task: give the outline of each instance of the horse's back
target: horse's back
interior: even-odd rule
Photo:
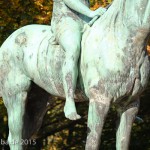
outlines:
[[[14,46],[15,48],[15,44],[21,47],[22,46],[27,44],[27,42],[28,42],[32,43],[33,41],[36,42],[41,41],[42,38],[45,37],[46,34],[52,35],[51,30],[51,26],[44,25],[40,25],[35,24],[31,25],[27,25],[23,27],[20,28],[12,33],[4,42],[1,47],[6,47],[10,46],[10,51]],[[11,44],[10,43],[14,45],[9,45],[7,44]]]

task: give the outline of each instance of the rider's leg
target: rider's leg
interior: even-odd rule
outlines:
[[[66,101],[64,109],[65,115],[68,118],[72,120],[75,120],[80,118],[81,117],[77,114],[74,99],[74,94],[76,86],[77,79],[78,73],[78,68],[77,66],[78,60],[80,53],[81,34],[81,31],[80,26],[76,25],[72,26],[70,26],[65,30],[64,31],[59,38],[59,44],[61,45],[65,52],[65,59],[62,70],[63,70],[63,84],[66,97]]]

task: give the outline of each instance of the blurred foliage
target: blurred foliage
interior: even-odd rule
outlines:
[[[43,124],[37,136],[37,142],[36,146],[30,146],[29,150],[65,150],[84,150],[84,148],[86,137],[87,116],[88,106],[88,102],[81,103],[77,103],[77,107],[78,113],[82,115],[82,119],[75,121],[70,121],[65,119],[63,111],[64,101],[56,98],[52,102],[48,111],[44,118]],[[7,2],[4,0],[0,0],[0,46],[4,40],[15,30],[25,25],[38,23],[39,24],[50,24],[50,21],[52,13],[52,7],[53,3],[52,0],[7,0]],[[150,83],[148,87],[143,94],[141,99],[141,108],[139,112],[139,116],[145,121],[141,123],[135,122],[133,126],[131,141],[130,150],[150,150],[150,108],[149,110],[150,104]],[[117,117],[113,107],[108,115],[106,123],[103,131],[102,138],[102,142],[101,149],[105,150],[115,150],[115,138],[116,128],[115,128]],[[3,104],[2,100],[0,100],[0,139],[6,140],[8,135],[7,116],[6,110]],[[105,6],[113,0],[91,0],[91,9],[95,9],[100,6]],[[5,150],[9,148],[0,144],[0,149],[4,148]],[[148,46],[148,50],[150,51],[150,46]]]
[[[49,24],[52,13],[52,4],[53,4],[52,0],[25,0],[27,1],[21,0],[7,0],[7,3],[5,0],[1,0],[0,3],[0,44],[5,39],[15,30],[25,25],[30,24],[38,23],[39,24]]]

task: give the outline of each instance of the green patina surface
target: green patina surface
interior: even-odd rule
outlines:
[[[93,17],[103,10],[91,11],[77,0],[77,3],[67,0],[60,0],[54,2],[60,7],[65,14],[59,18],[55,18],[57,15],[54,11],[54,19],[52,22],[52,27],[44,25],[31,25],[21,28],[13,33],[3,44],[0,51],[0,66],[1,72],[0,76],[1,90],[5,105],[7,108],[9,119],[9,139],[11,150],[21,150],[22,146],[19,144],[14,145],[10,143],[14,140],[20,141],[22,136],[22,118],[24,114],[26,97],[31,82],[31,80],[51,94],[67,98],[65,108],[65,115],[69,118],[74,120],[81,117],[77,115],[73,99],[79,67],[79,80],[78,85],[83,90],[90,101],[88,126],[90,132],[88,135],[86,145],[86,150],[98,150],[100,143],[100,139],[101,133],[106,116],[109,109],[110,103],[114,102],[119,110],[126,110],[133,108],[132,110],[127,113],[130,121],[126,121],[124,115],[122,118],[119,128],[118,128],[120,135],[116,135],[124,140],[117,140],[117,150],[127,150],[129,143],[129,137],[132,123],[137,112],[139,102],[138,97],[145,88],[148,82],[150,65],[147,53],[145,47],[146,40],[150,32],[150,0],[137,0],[136,3],[132,0],[114,0],[112,5],[105,14],[94,23],[92,27],[87,27],[83,36],[82,41],[80,65],[77,69],[78,58],[80,53],[80,48],[81,32],[86,21],[82,17],[85,15],[89,17]],[[69,12],[65,5],[66,5],[79,13]],[[128,134],[123,134],[122,128]],[[66,15],[70,16],[65,19]],[[134,104],[130,102],[134,100]],[[72,28],[68,30],[71,25]],[[83,15],[79,15],[81,12]]]

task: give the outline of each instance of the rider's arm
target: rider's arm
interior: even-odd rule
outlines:
[[[105,12],[104,8],[96,9],[98,10],[94,11],[91,10],[79,0],[63,0],[66,5],[70,8],[77,12],[82,14],[91,18],[95,17],[96,15],[100,15]]]

